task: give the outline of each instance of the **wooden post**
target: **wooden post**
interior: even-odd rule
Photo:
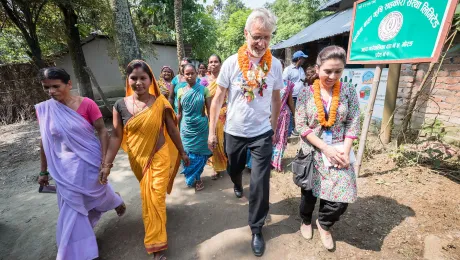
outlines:
[[[387,84],[385,98],[384,108],[380,131],[381,131],[380,137],[383,144],[388,144],[391,140],[391,132],[393,125],[393,114],[396,108],[397,94],[400,76],[401,64],[389,64],[389,70]]]
[[[112,107],[106,97],[96,79],[94,75],[89,67],[84,67],[86,71],[90,77],[93,82],[94,85],[101,97],[105,106],[112,115]]]
[[[378,64],[375,70],[373,82],[371,91],[369,101],[367,105],[367,109],[363,124],[362,130],[359,143],[359,147],[356,159],[355,166],[355,171],[357,176],[359,176],[361,166],[365,148],[365,144],[367,139],[367,135],[369,128],[373,112],[373,110],[377,94],[379,84],[381,76],[382,69],[384,65]]]

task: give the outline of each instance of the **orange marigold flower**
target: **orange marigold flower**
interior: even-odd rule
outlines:
[[[340,94],[340,90],[341,84],[339,79],[335,84],[334,83],[331,105],[328,119],[326,122],[324,107],[321,99],[320,80],[318,79],[313,82],[314,98],[315,104],[317,108],[318,112],[318,119],[321,126],[328,128],[334,125],[336,119],[337,111],[339,104]]]
[[[266,84],[264,79],[270,71],[272,63],[272,54],[268,48],[259,62],[256,67],[256,69],[252,69],[250,63],[249,57],[247,51],[247,45],[246,43],[238,49],[238,63],[239,67],[242,72],[243,77],[249,87],[249,88],[243,90],[243,92],[250,92],[251,96],[246,95],[247,102],[251,102],[254,98],[254,90],[259,87],[259,92],[260,96],[263,96],[262,92],[263,90],[263,86]],[[265,74],[262,78],[259,75],[261,71]],[[252,72],[249,78],[248,72]],[[262,79],[260,83],[258,79]]]

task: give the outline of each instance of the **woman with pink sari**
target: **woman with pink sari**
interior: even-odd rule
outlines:
[[[52,176],[57,185],[57,199],[59,210],[56,231],[56,237],[58,250],[56,259],[74,260],[98,258],[98,247],[93,229],[104,212],[114,209],[120,217],[127,210],[120,196],[114,192],[111,186],[102,184],[99,174],[99,169],[113,166],[102,164],[108,145],[108,135],[104,125],[101,112],[95,102],[90,99],[71,95],[72,86],[69,75],[62,69],[51,67],[40,70],[39,77],[44,90],[51,98],[35,106],[40,128],[41,138],[41,170],[38,181],[40,185],[48,186],[48,175]],[[96,129],[99,139],[93,133]]]
[[[284,80],[284,88],[280,91],[281,101],[282,99],[280,114],[278,120],[278,124],[276,134],[276,142],[273,147],[273,151],[271,163],[275,170],[282,171],[282,160],[287,143],[288,139],[288,132],[291,119],[291,114],[294,115],[295,109],[292,94],[294,86],[293,82]]]

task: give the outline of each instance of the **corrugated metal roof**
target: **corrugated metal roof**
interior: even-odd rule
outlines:
[[[333,5],[341,2],[343,0],[330,0],[326,2],[321,5],[316,9],[319,11],[321,11],[328,8],[329,7]]]
[[[286,40],[272,46],[271,49],[280,49],[289,47],[325,38],[346,32],[350,31],[353,9],[351,8],[346,10],[333,14],[322,19],[317,21],[290,38]]]

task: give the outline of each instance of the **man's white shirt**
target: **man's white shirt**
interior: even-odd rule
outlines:
[[[270,121],[272,94],[273,90],[281,90],[283,87],[282,67],[281,63],[277,58],[273,57],[271,67],[266,79],[267,88],[263,90],[263,96],[259,96],[258,89],[254,90],[255,98],[248,103],[241,89],[243,82],[243,75],[238,64],[238,55],[234,54],[223,62],[217,81],[218,85],[228,89],[228,97],[227,114],[225,128],[225,132],[233,136],[249,138],[261,135],[272,129]],[[258,64],[261,59],[250,59],[254,64]]]
[[[283,80],[288,80],[294,83],[295,84],[292,95],[293,97],[297,97],[300,92],[304,86],[304,82],[306,77],[304,69],[301,67],[297,68],[294,64],[291,64],[291,65],[285,68],[283,74]]]

